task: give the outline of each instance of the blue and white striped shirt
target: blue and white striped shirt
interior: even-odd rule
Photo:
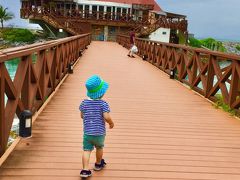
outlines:
[[[84,130],[84,134],[89,135],[96,135],[94,136],[105,135],[106,133],[105,122],[104,120],[103,113],[108,112],[110,112],[110,109],[108,103],[102,100],[94,100],[88,99],[90,100],[83,100],[81,104],[80,105],[79,109],[82,113],[83,114]]]

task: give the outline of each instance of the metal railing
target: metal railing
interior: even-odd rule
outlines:
[[[85,34],[47,42],[15,48],[11,48],[1,51],[0,52],[0,155],[2,155],[5,151],[10,131],[15,114],[19,117],[20,113],[24,110],[27,109],[35,113],[41,107],[48,97],[55,89],[58,83],[66,76],[69,64],[74,62],[78,59],[81,52],[83,50],[91,43],[91,34]],[[14,78],[11,78],[5,63],[17,58],[19,61]]]
[[[240,56],[213,51],[206,50],[201,48],[194,48],[182,45],[178,45],[174,44],[164,43],[153,41],[137,38],[136,41],[136,45],[138,48],[138,55],[147,57],[147,61],[151,63],[167,73],[170,74],[171,71],[177,73],[175,78],[191,87],[191,88],[204,96],[212,101],[216,101],[216,94],[220,94],[226,104],[228,104],[231,108],[239,110],[240,104]],[[124,35],[118,35],[117,42],[127,48],[131,48],[130,47],[129,37]]]

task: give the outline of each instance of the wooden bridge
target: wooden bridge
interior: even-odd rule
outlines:
[[[207,180],[240,180],[240,121],[222,110],[214,107],[209,100],[216,100],[215,96],[220,90],[223,100],[238,111],[239,105],[239,90],[240,64],[239,57],[176,45],[148,41],[137,39],[137,44],[140,50],[138,57],[130,59],[127,55],[128,51],[120,45],[129,46],[126,36],[119,36],[118,41],[121,45],[114,42],[90,42],[89,34],[56,41],[51,41],[45,44],[34,45],[24,48],[3,51],[0,55],[0,82],[1,112],[0,116],[1,144],[1,152],[4,152],[14,114],[19,115],[20,111],[27,108],[35,112],[32,138],[26,139],[17,138],[1,158],[0,180],[30,179],[34,180],[61,179],[65,180],[80,179],[79,174],[81,168],[82,142],[82,123],[78,108],[80,101],[86,98],[85,82],[88,77],[97,73],[111,85],[104,98],[111,106],[111,112],[115,125],[114,129],[108,130],[104,157],[109,165],[102,171],[93,173],[92,179],[122,179]],[[4,63],[16,57],[20,58],[14,81],[10,77]],[[68,64],[75,61],[74,74],[67,74]],[[170,79],[168,73],[175,70],[175,80]],[[227,65],[223,67],[218,62],[228,60]],[[147,56],[147,61],[142,60],[141,55]],[[8,98],[7,104],[4,101],[4,93]],[[90,163],[94,164],[94,154]],[[37,57],[33,62],[33,55]]]

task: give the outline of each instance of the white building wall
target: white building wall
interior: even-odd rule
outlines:
[[[160,28],[158,29],[154,32],[149,35],[149,39],[155,41],[159,41],[169,43],[170,39],[170,29],[164,28]]]
[[[86,0],[76,0],[73,2],[79,3],[77,4],[94,5],[109,6],[119,7],[124,8],[132,8],[132,5],[130,4],[119,3],[109,2],[96,1],[92,0],[94,1],[90,0],[92,1]]]

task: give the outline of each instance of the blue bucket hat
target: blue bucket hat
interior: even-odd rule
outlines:
[[[108,83],[107,83],[100,78],[99,76],[95,75],[92,76],[87,80],[85,85],[87,89],[87,96],[91,98],[92,99],[98,99],[102,97],[106,92],[109,86]]]

